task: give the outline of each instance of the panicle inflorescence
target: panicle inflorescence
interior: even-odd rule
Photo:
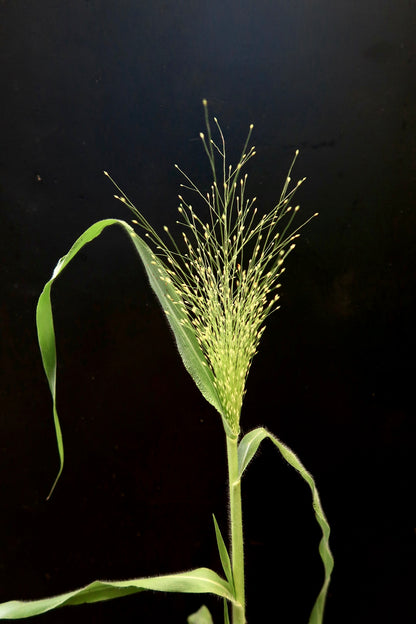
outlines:
[[[147,237],[153,243],[155,258],[165,266],[161,279],[170,281],[177,296],[173,302],[182,309],[182,323],[192,329],[214,377],[214,383],[228,422],[233,432],[237,434],[248,372],[263,332],[265,318],[278,308],[280,278],[284,270],[284,260],[294,247],[301,226],[291,232],[291,223],[300,206],[292,207],[290,202],[302,179],[289,191],[291,171],[297,156],[296,152],[278,202],[269,212],[259,216],[255,199],[246,198],[247,174],[242,174],[242,168],[255,154],[255,148],[249,146],[253,125],[251,126],[238,163],[235,167],[227,165],[225,139],[218,121],[214,118],[220,141],[215,142],[211,134],[206,101],[204,102],[207,136],[201,132],[200,137],[210,163],[213,181],[210,189],[205,195],[185,172],[175,165],[187,181],[182,187],[195,193],[208,208],[209,218],[205,223],[181,194],[178,210],[183,241],[181,250],[166,225],[164,229],[171,244],[166,244],[118,186],[122,196],[114,196],[129,207],[137,218],[133,221],[144,229]]]

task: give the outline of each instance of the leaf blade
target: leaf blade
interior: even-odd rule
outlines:
[[[230,557],[228,552],[220,530],[218,524],[216,520],[215,515],[213,515],[214,526],[215,530],[217,545],[218,549],[223,570],[225,574],[227,580],[234,592],[234,581]]]
[[[322,624],[326,598],[334,563],[333,557],[329,545],[330,528],[320,501],[320,497],[314,480],[311,474],[306,469],[293,451],[276,437],[264,428],[260,427],[246,434],[239,444],[239,474],[240,478],[249,463],[254,456],[260,444],[264,439],[268,438],[272,441],[289,464],[296,469],[302,477],[308,484],[312,493],[312,503],[316,519],[322,531],[322,537],[319,544],[319,553],[324,566],[324,581],[310,615],[309,624]]]
[[[45,285],[39,298],[36,310],[36,323],[40,350],[44,369],[53,401],[53,415],[60,463],[57,476],[49,493],[49,499],[61,475],[64,464],[64,451],[62,433],[57,412],[56,391],[56,374],[57,370],[56,343],[51,300],[51,289],[56,278],[81,249],[99,235],[104,228],[117,222],[115,219],[106,219],[98,222],[89,227],[75,242],[66,255],[59,259],[51,277]]]
[[[205,605],[202,605],[199,610],[192,614],[187,618],[187,624],[213,624],[212,617],[208,609]]]
[[[229,613],[228,604],[226,600],[227,599],[223,599],[224,617],[224,624],[230,624]]]
[[[157,259],[141,237],[132,229],[132,240],[141,258],[151,286],[159,301],[174,335],[178,349],[185,367],[204,397],[221,415],[226,434],[230,437],[237,437],[230,428],[224,414],[224,410],[215,387],[213,374],[202,352],[193,330],[189,328],[188,324],[184,324],[185,315],[181,309],[181,305],[174,304],[172,300],[178,301],[180,296],[169,282],[169,277],[161,262]]]
[[[263,434],[262,428],[258,428],[246,434],[240,442],[238,446],[238,455],[239,475],[240,479],[244,471],[250,462],[253,458],[262,440],[267,436]]]
[[[56,350],[56,341],[53,318],[51,296],[51,290],[55,280],[81,249],[100,235],[105,228],[112,225],[119,225],[126,231],[133,243],[142,261],[151,286],[167,316],[168,321],[174,335],[179,352],[186,369],[207,401],[211,403],[221,415],[224,427],[228,436],[235,437],[225,418],[223,409],[215,387],[213,375],[207,364],[194,334],[189,327],[183,325],[183,314],[179,306],[175,306],[169,298],[174,294],[173,287],[167,283],[161,281],[160,277],[168,277],[163,266],[147,245],[127,222],[117,219],[106,219],[97,222],[90,226],[75,242],[66,255],[59,259],[51,277],[45,285],[39,298],[36,311],[36,321],[39,345],[44,369],[52,397],[53,407],[53,414],[59,457],[59,467],[58,474],[49,493],[49,499],[62,473],[64,462],[64,451],[62,435],[57,409],[56,384],[57,363]]]
[[[213,571],[207,568],[199,568],[190,571],[169,575],[155,577],[141,578],[124,581],[96,581],[79,589],[56,596],[39,600],[29,601],[10,601],[0,605],[0,619],[17,619],[31,617],[58,608],[65,606],[104,601],[147,590],[154,591],[188,593],[211,593],[234,602],[228,583]]]

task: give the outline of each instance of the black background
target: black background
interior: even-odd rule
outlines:
[[[416,145],[416,5],[403,0],[199,1],[0,0],[1,97],[0,101],[1,295],[0,600],[42,597],[77,587],[96,578],[125,578],[172,572],[205,565],[220,571],[211,518],[214,512],[226,534],[226,471],[223,434],[219,417],[201,397],[181,364],[165,321],[133,249],[121,230],[108,231],[80,254],[57,283],[54,292],[59,365],[58,398],[66,451],[65,472],[50,502],[44,501],[58,468],[50,401],[38,353],[34,317],[37,298],[57,261],[90,223],[105,217],[129,218],[101,171],[108,169],[155,227],[175,222],[179,176],[172,165],[176,162],[204,185],[209,171],[198,137],[203,127],[202,97],[221,121],[233,159],[252,121],[257,155],[249,167],[249,187],[263,210],[274,205],[295,149],[302,150],[294,176],[309,178],[298,194],[304,219],[319,210],[288,262],[282,290],[282,309],[271,318],[251,371],[242,417],[243,432],[263,424],[291,446],[315,476],[332,530],[332,545],[336,562],[325,618],[326,623],[414,622],[415,511],[414,506],[414,365]],[[305,622],[323,578],[308,488],[280,458],[267,442],[244,480],[248,622]],[[221,603],[208,597],[144,594],[99,605],[75,607],[38,617],[38,622],[181,622],[205,601],[221,622]]]

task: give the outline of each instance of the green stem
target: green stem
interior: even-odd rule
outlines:
[[[231,562],[234,581],[237,604],[232,604],[232,624],[246,624],[245,613],[244,563],[243,529],[242,522],[241,484],[238,467],[238,440],[227,437],[227,452],[229,483],[229,494],[231,537]]]

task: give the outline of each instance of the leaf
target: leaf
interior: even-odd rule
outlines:
[[[230,624],[229,613],[227,600],[225,599],[223,599],[224,613],[224,624]]]
[[[240,479],[245,469],[254,456],[261,442],[266,437],[264,428],[258,428],[246,434],[240,442],[238,446],[238,455],[239,475]]]
[[[213,514],[213,518],[216,536],[217,545],[221,561],[222,566],[227,580],[232,588],[234,588],[234,582],[230,558],[226,547],[219,528],[218,524],[214,515]]]
[[[130,228],[132,232],[132,239],[141,258],[152,288],[157,296],[175,337],[176,343],[184,364],[189,373],[204,397],[220,413],[227,436],[235,439],[236,435],[232,431],[225,417],[225,413],[214,384],[214,376],[202,352],[193,330],[186,324],[181,323],[186,319],[185,313],[181,310],[181,306],[173,303],[172,299],[178,301],[180,296],[169,282],[169,277],[161,262],[157,260],[151,250],[141,238]]]
[[[212,617],[208,609],[205,605],[202,605],[200,609],[196,612],[190,615],[187,619],[187,624],[213,624]]]
[[[44,369],[48,380],[53,402],[53,413],[60,463],[59,471],[48,497],[51,495],[62,472],[64,461],[64,452],[62,436],[57,410],[56,397],[56,374],[57,368],[56,345],[51,300],[51,289],[55,280],[74,257],[84,246],[99,236],[107,226],[119,225],[127,232],[140,256],[151,285],[166,315],[174,336],[185,367],[208,402],[212,404],[221,415],[227,435],[234,437],[224,416],[224,412],[214,384],[213,374],[206,361],[193,332],[187,325],[182,324],[184,317],[184,313],[179,305],[175,305],[169,297],[179,299],[177,294],[168,280],[168,276],[162,264],[154,255],[151,250],[127,222],[116,219],[106,219],[95,223],[86,230],[76,241],[67,254],[58,261],[51,278],[46,284],[39,298],[36,314],[38,337]]]
[[[319,552],[324,566],[325,574],[324,582],[311,613],[309,620],[309,624],[322,624],[326,597],[334,564],[333,557],[329,545],[330,528],[322,507],[318,491],[314,480],[312,476],[306,469],[292,450],[283,443],[276,437],[263,428],[258,428],[245,435],[239,444],[238,452],[239,462],[239,474],[240,478],[249,463],[254,456],[260,444],[265,438],[269,438],[277,447],[282,455],[290,465],[296,469],[308,484],[312,493],[313,506],[316,519],[322,531],[322,537],[319,546]]]
[[[60,463],[59,471],[48,497],[50,497],[62,472],[64,461],[64,451],[61,430],[56,407],[56,348],[54,327],[51,303],[51,288],[55,279],[65,267],[84,245],[88,243],[101,233],[106,226],[112,224],[116,220],[105,220],[97,223],[93,226],[87,229],[82,236],[78,238],[67,254],[59,260],[53,272],[52,278],[47,282],[39,298],[36,313],[36,319],[38,335],[38,339],[45,373],[47,377],[53,401],[53,413]]]
[[[228,583],[211,570],[206,568],[201,568],[193,570],[170,575],[121,581],[96,581],[80,589],[49,598],[31,601],[12,601],[0,604],[0,619],[15,619],[31,617],[64,606],[97,602],[112,599],[147,590],[167,592],[194,593],[212,593],[228,600],[234,600]]]

